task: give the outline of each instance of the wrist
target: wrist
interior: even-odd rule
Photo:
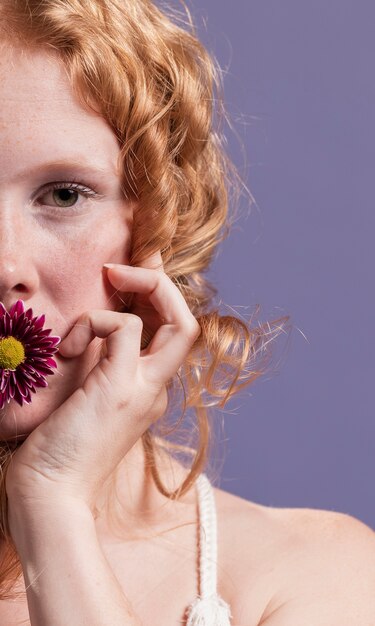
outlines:
[[[42,543],[56,542],[57,535],[67,534],[78,528],[94,525],[95,521],[91,510],[85,502],[71,497],[63,497],[50,499],[45,496],[31,496],[26,498],[8,498],[8,523],[10,532],[17,551],[21,554],[33,546],[37,547]]]

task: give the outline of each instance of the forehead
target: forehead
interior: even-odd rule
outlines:
[[[103,151],[112,157],[118,156],[119,148],[115,135],[105,120],[97,113],[87,108],[80,102],[71,85],[64,64],[55,53],[43,49],[27,50],[3,44],[0,51],[0,142],[4,150],[6,146],[9,155],[18,143],[22,142],[25,150],[48,152],[48,156],[62,145],[65,149],[70,142],[79,142],[80,147],[90,152]]]
[[[15,112],[17,115],[18,107],[27,106],[31,104],[46,108],[52,104],[56,106],[60,103],[64,109],[73,108],[76,99],[71,86],[63,63],[57,55],[44,49],[28,49],[2,44],[0,48],[0,97],[3,106],[14,103],[17,105]]]

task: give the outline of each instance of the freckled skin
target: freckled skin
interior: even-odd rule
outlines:
[[[119,151],[117,139],[103,118],[82,106],[73,92],[62,63],[53,53],[41,50],[24,52],[4,44],[0,56],[0,299],[7,308],[19,298],[24,299],[26,308],[32,307],[34,315],[46,314],[45,328],[51,328],[53,334],[64,338],[79,316],[90,309],[117,309],[119,301],[102,268],[105,262],[129,263],[132,209],[123,196],[117,171]],[[68,397],[81,384],[96,361],[101,341],[96,338],[83,356],[77,359],[65,360],[57,355],[58,372],[47,378],[49,386],[32,395],[32,404],[21,407],[13,401],[0,412],[0,439],[9,439],[17,435],[28,434]],[[76,205],[80,210],[70,214],[64,208],[62,217],[51,191],[39,192],[43,187],[58,182],[72,182],[72,176],[52,174],[48,171],[19,179],[19,173],[47,162],[82,157],[109,170],[108,176],[97,179],[92,175],[92,188],[103,197],[97,199],[77,194]],[[74,182],[90,188],[87,180],[80,180],[73,167]],[[56,209],[55,213],[49,213],[47,209]]]

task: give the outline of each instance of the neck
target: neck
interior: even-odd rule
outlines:
[[[130,541],[145,538],[177,521],[188,515],[194,519],[196,506],[196,497],[194,485],[179,500],[172,500],[160,492],[156,485],[152,476],[151,469],[147,464],[142,441],[138,440],[104,484],[98,496],[96,504],[96,523],[98,532],[103,535],[120,535],[122,539]],[[155,461],[160,479],[165,489],[170,493],[179,487],[189,472],[159,444],[161,440],[154,438]]]

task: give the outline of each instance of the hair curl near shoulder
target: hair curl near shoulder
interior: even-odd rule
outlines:
[[[164,418],[142,436],[148,466],[158,489],[169,498],[178,498],[187,491],[204,468],[209,457],[208,450],[214,434],[210,420],[210,407],[224,407],[230,397],[263,374],[269,362],[269,345],[284,329],[289,315],[254,327],[237,316],[221,315],[215,301],[216,291],[204,274],[212,259],[217,246],[229,233],[242,183],[223,148],[222,124],[225,114],[222,96],[220,68],[197,38],[187,8],[184,22],[177,12],[164,12],[148,0],[3,0],[0,9],[0,40],[27,48],[42,47],[58,54],[64,63],[72,84],[84,104],[101,113],[116,134],[121,148],[121,169],[123,190],[127,197],[137,200],[134,218],[131,263],[137,264],[157,250],[161,250],[165,271],[180,289],[202,330],[188,357],[169,387],[169,410]],[[0,464],[2,471],[0,499],[0,535],[10,543],[8,557],[3,559],[0,576],[0,599],[5,597],[22,570],[15,560],[7,527],[5,475],[11,456],[9,445],[3,446]],[[190,470],[177,491],[169,492],[162,483],[155,457],[159,445],[170,452],[185,452],[190,460]],[[181,385],[183,392],[183,410],[179,425],[188,407],[193,413],[197,424],[179,432],[181,444],[167,440],[166,423]],[[145,327],[143,340],[145,345],[149,339]]]

